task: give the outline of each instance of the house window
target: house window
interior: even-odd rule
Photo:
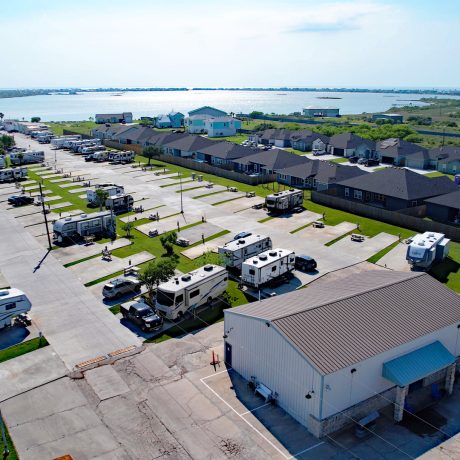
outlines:
[[[347,186],[347,188],[345,188],[344,192],[344,196],[347,197],[351,196],[350,195],[350,190]]]
[[[275,272],[276,270],[276,266],[273,266],[271,269],[272,272]]]
[[[355,199],[360,200],[362,200],[362,191],[358,190],[354,190],[354,195],[353,195]]]
[[[413,200],[411,203],[412,208],[413,207],[416,207],[418,205],[418,201],[417,200]]]
[[[385,201],[385,199],[384,195],[380,194],[375,194],[374,196],[376,201],[381,201],[381,202]]]

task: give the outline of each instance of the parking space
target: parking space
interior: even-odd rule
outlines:
[[[185,238],[190,241],[190,245],[201,241],[225,230],[223,228],[208,222],[206,222],[199,225],[183,230],[178,233],[178,237]]]
[[[377,263],[379,265],[392,270],[407,272],[411,271],[410,265],[406,259],[407,249],[407,245],[403,243],[400,243],[381,258]]]
[[[352,241],[351,237],[347,236],[330,246],[334,250],[338,251],[342,256],[347,255],[352,255],[360,257],[366,260],[370,257],[398,240],[397,236],[384,233],[380,233],[372,238],[364,237],[363,242]]]
[[[356,224],[351,223],[347,222],[343,222],[334,226],[325,225],[324,227],[315,227],[311,225],[295,233],[295,235],[300,237],[305,238],[318,244],[323,245],[348,233],[356,228]]]
[[[303,226],[311,223],[318,220],[322,217],[320,214],[314,213],[306,210],[301,213],[295,214],[286,214],[269,220],[263,223],[267,226],[274,226],[281,229],[286,232],[289,233]]]
[[[239,200],[234,200],[219,204],[219,209],[229,213],[235,213],[240,212],[244,210],[252,209],[252,206],[259,205],[264,203],[264,199],[256,196],[257,197],[252,197]]]
[[[170,231],[179,229],[187,225],[201,221],[202,216],[194,214],[184,213],[183,215],[179,214],[166,218],[162,218],[158,221],[153,221],[136,227],[136,229],[147,235],[148,235],[149,231],[156,230],[161,234]]]
[[[214,185],[210,188],[206,188],[206,184],[202,183],[203,184],[201,188],[189,190],[185,192],[186,196],[190,198],[195,198],[206,194],[222,192],[227,190],[227,187],[226,187],[219,185]]]
[[[224,192],[203,197],[197,199],[205,203],[212,205],[222,202],[241,198],[245,196],[246,195],[242,192],[231,192],[228,191]]]
[[[145,207],[149,205],[144,205],[144,201],[141,201],[134,206],[142,206],[145,211],[141,213],[136,213],[133,217],[132,215],[120,218],[124,222],[143,219],[148,219],[150,215],[159,215],[160,221],[169,217],[170,216],[178,214],[180,211],[180,209],[170,206],[166,206],[161,203],[159,203],[152,200],[152,203],[156,203],[156,206],[153,210]]]
[[[182,255],[190,259],[195,259],[208,252],[218,252],[218,247],[222,246],[230,240],[231,240],[231,235],[228,234],[223,236],[216,238],[199,245],[193,247],[182,251]]]

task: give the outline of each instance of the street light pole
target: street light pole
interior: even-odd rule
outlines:
[[[182,173],[179,172],[180,176],[179,175],[180,181],[180,196],[181,210],[181,214],[184,214],[183,203],[183,198],[182,181]]]
[[[47,216],[45,206],[44,198],[42,190],[42,185],[43,184],[39,183],[40,196],[42,207],[44,217],[45,221],[46,228],[49,247],[48,249],[51,251],[52,247],[52,245],[49,230]]]

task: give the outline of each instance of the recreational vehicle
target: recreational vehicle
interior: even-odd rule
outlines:
[[[97,150],[99,151],[94,151],[85,156],[85,161],[89,162],[90,161],[100,162],[107,161],[108,159],[108,151],[104,150]]]
[[[10,153],[10,160],[12,165],[31,164],[38,163],[42,163],[45,159],[45,155],[43,151],[37,151],[28,150],[21,152],[14,152]]]
[[[109,161],[115,163],[123,163],[130,162],[134,161],[135,156],[135,152],[133,151],[119,151],[117,152],[110,152],[109,155]]]
[[[9,168],[1,170],[0,171],[0,183],[10,182],[14,182],[18,181],[23,180],[27,177],[27,168],[23,168],[19,167],[20,168]]]
[[[18,289],[11,288],[9,289],[0,290],[0,329],[11,326],[13,318],[21,314],[27,313],[31,308],[31,303],[25,294]]]
[[[75,135],[71,136],[63,136],[57,137],[51,140],[51,145],[58,149],[63,148],[65,142],[71,140],[77,140],[81,139],[81,135]]]
[[[134,200],[132,196],[128,194],[122,194],[118,195],[114,195],[109,197],[106,201],[106,210],[112,210],[115,214],[121,213],[128,212],[132,210],[134,202]]]
[[[286,212],[294,208],[302,205],[303,201],[303,191],[292,189],[272,194],[267,196],[265,201],[268,212],[281,213]]]
[[[275,248],[261,253],[257,256],[251,258],[243,262],[241,272],[241,279],[244,284],[257,288],[280,280],[281,277],[288,275],[295,269],[295,252],[288,250],[279,248]]]
[[[76,216],[67,217],[56,220],[53,225],[54,239],[56,242],[61,243],[67,240],[73,241],[79,239],[89,236],[111,236],[115,235],[116,225],[115,217],[111,211],[104,211],[90,214],[83,214]]]
[[[0,169],[3,169],[5,166],[5,157],[4,155],[0,155]]]
[[[94,153],[98,151],[105,150],[105,146],[96,144],[93,144],[88,146],[82,147],[79,148],[79,153],[85,155]]]
[[[422,234],[418,234],[413,237],[407,249],[406,259],[412,268],[417,268],[427,270],[436,262],[440,261],[446,258],[449,252],[450,240],[446,238],[444,234],[430,232],[426,232]]]
[[[206,265],[196,270],[171,279],[167,282],[159,285],[157,290],[156,299],[156,309],[162,315],[171,320],[180,319],[188,311],[193,311],[198,307],[207,303],[210,303],[227,289],[228,283],[228,274],[225,268],[215,265]]]
[[[272,243],[271,238],[263,235],[250,235],[250,236],[233,240],[218,248],[218,252],[223,258],[227,267],[232,268],[240,269],[245,260],[257,255],[272,248]]]
[[[107,192],[109,197],[117,195],[124,195],[124,186],[119,186],[115,184],[97,184],[94,189],[87,190],[87,201],[89,207],[95,207],[99,206],[99,202],[98,198],[97,191],[101,189]]]

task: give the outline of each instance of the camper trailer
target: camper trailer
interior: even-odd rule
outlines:
[[[56,220],[53,224],[54,239],[57,243],[61,243],[65,241],[74,241],[89,236],[111,236],[115,235],[116,225],[115,217],[111,211],[104,211],[90,214],[83,214],[76,216],[67,217]]]
[[[268,211],[276,213],[283,213],[293,209],[294,207],[302,206],[303,200],[303,191],[292,189],[272,194],[267,196],[265,203]]]
[[[20,168],[9,168],[1,170],[0,171],[0,183],[10,182],[14,182],[26,179],[27,175],[27,168],[23,168],[19,167]]]
[[[271,238],[263,235],[251,235],[247,237],[233,240],[218,248],[218,252],[223,258],[227,267],[232,268],[240,269],[245,260],[257,255],[272,248],[272,243]]]
[[[106,209],[111,210],[116,214],[121,213],[128,212],[132,210],[134,202],[134,200],[132,196],[128,194],[121,194],[115,195],[109,197],[106,201]]]
[[[186,312],[195,310],[199,306],[210,303],[227,289],[228,283],[228,274],[224,267],[213,265],[206,265],[196,270],[171,279],[167,282],[159,285],[157,290],[156,301],[156,309],[162,315],[171,320],[181,319]]]
[[[42,163],[45,159],[45,155],[43,151],[37,151],[28,150],[21,152],[14,152],[10,153],[10,161],[12,165],[31,164],[38,163]]]
[[[96,144],[92,144],[92,145],[81,147],[79,149],[79,153],[83,154],[84,155],[95,153],[95,152],[105,150],[105,146]]]
[[[109,155],[109,161],[115,163],[128,163],[134,161],[135,156],[135,152],[133,151],[119,151],[115,152],[110,152]]]
[[[108,160],[108,151],[104,150],[97,150],[99,151],[94,151],[85,156],[85,161],[103,162]]]
[[[18,289],[11,288],[9,289],[0,290],[0,329],[11,326],[13,318],[21,314],[26,314],[31,308],[31,303],[25,294]]]
[[[415,235],[409,244],[407,250],[406,259],[413,269],[419,269],[428,270],[433,264],[446,258],[449,252],[450,240],[445,238],[445,234],[429,232]]]
[[[261,253],[257,256],[248,259],[243,262],[241,272],[241,279],[244,284],[257,288],[275,282],[288,275],[295,269],[295,252],[288,250],[279,248],[275,248]]]
[[[95,207],[99,206],[99,203],[97,193],[97,189],[102,189],[106,191],[110,197],[117,195],[124,195],[124,186],[119,186],[115,184],[107,184],[99,184],[95,186],[95,189],[87,190],[87,201],[89,207]]]
[[[57,149],[63,148],[66,141],[77,140],[81,139],[81,135],[74,135],[72,136],[63,136],[57,137],[51,140],[51,145]]]
[[[0,169],[3,169],[5,166],[5,157],[4,155],[0,155]]]

